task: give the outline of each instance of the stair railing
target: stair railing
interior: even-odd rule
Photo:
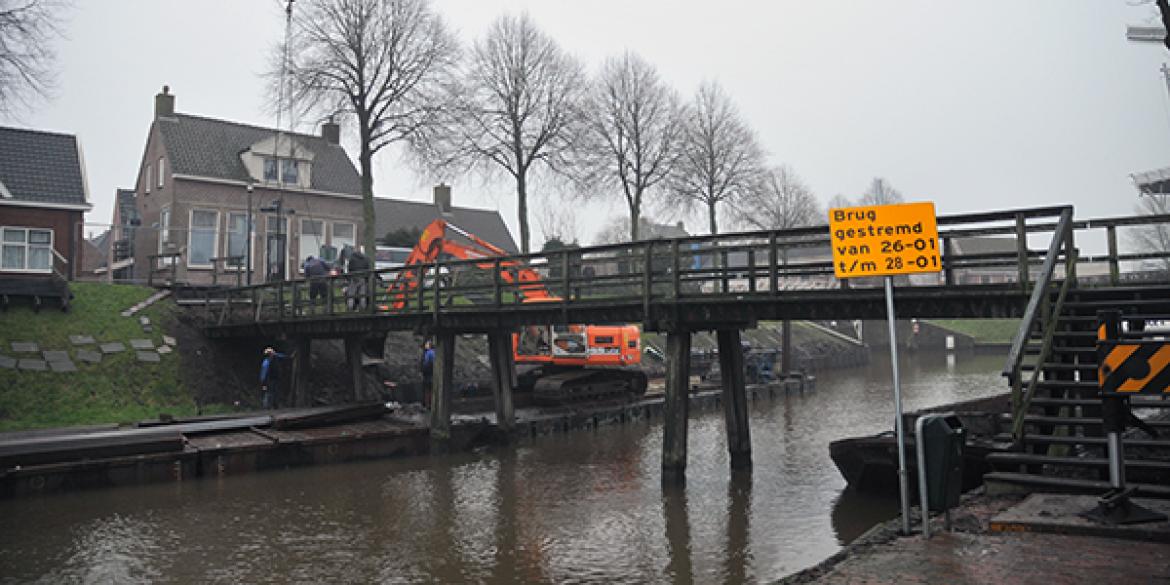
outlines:
[[[1008,378],[1012,392],[1013,438],[1018,442],[1022,436],[1024,416],[1029,406],[1042,370],[1042,365],[1050,356],[1057,324],[1069,286],[1075,281],[1076,250],[1074,245],[1072,225],[1072,207],[1066,207],[1061,213],[1021,322],[1013,341],[1002,375]],[[1043,340],[1036,366],[1025,386],[1022,373],[1024,357],[1028,340],[1038,325],[1043,327]],[[1056,263],[1063,250],[1065,260],[1065,277],[1061,283],[1055,304],[1048,305],[1054,282]]]

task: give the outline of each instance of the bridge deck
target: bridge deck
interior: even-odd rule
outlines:
[[[282,334],[315,337],[331,337],[392,330],[443,329],[472,332],[539,323],[640,323],[652,330],[686,329],[697,330],[751,325],[760,320],[882,318],[886,312],[880,276],[844,281],[834,278],[832,255],[833,236],[826,225],[816,227],[637,242],[507,257],[450,261],[336,277],[311,283],[302,280],[203,292],[207,334],[214,338]],[[1163,272],[1121,273],[1123,262],[1166,260],[1168,253],[1121,254],[1116,247],[1118,227],[1170,221],[1170,216],[1072,221],[1070,207],[1058,207],[938,217],[940,246],[943,265],[942,273],[896,277],[895,298],[898,314],[908,317],[990,318],[1024,315],[1038,278],[1076,278],[1076,268],[1108,268],[1079,278],[1076,283],[1116,285],[1165,277]],[[1069,246],[1076,230],[1104,229],[1110,242],[1108,255],[1086,255]],[[1069,250],[1077,251],[1076,261],[1069,267]]]

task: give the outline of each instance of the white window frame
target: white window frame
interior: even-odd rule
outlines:
[[[157,253],[161,255],[164,251],[167,243],[171,241],[170,225],[172,216],[172,210],[170,206],[165,206],[160,209],[159,222],[159,230],[157,236]],[[174,257],[165,258],[159,257],[156,264],[158,268],[164,268],[172,265],[176,262]]]
[[[247,257],[250,249],[253,255],[252,262],[253,269],[255,266],[255,260],[254,255],[256,251],[255,241],[256,231],[256,226],[255,217],[253,217],[252,226],[245,225],[246,232],[242,254],[244,257],[240,265],[236,266],[229,265],[225,263],[225,270],[232,270],[241,271],[246,270],[249,263]],[[225,217],[225,233],[223,254],[224,258],[232,256],[231,245],[231,241],[232,235],[236,233],[233,229],[233,225],[232,220],[233,216],[242,218],[246,225],[248,220],[248,213],[241,211],[228,211],[224,213]],[[249,240],[251,240],[251,245],[249,248]]]
[[[337,243],[338,237],[336,231],[338,226],[349,226],[352,234],[350,238],[347,239],[343,238],[342,241],[348,243],[356,249],[357,247],[357,239],[356,224],[352,222],[336,221],[331,223],[330,243],[340,251],[344,246]]]
[[[268,184],[277,184],[280,180],[280,165],[276,157],[262,157],[262,161],[260,174],[263,181]],[[270,162],[273,166],[274,172],[272,178],[270,179],[267,172],[267,167]]]
[[[214,227],[209,229],[212,233],[212,243],[209,258],[216,258],[219,247],[219,237],[220,211],[215,209],[199,208],[192,208],[189,212],[187,247],[187,267],[194,269],[210,269],[214,268],[214,262],[210,261],[206,263],[195,263],[191,260],[194,256],[194,250],[193,239],[197,231],[202,232],[209,231],[206,227],[196,228],[194,224],[194,213],[211,213],[215,215]]]
[[[299,229],[297,241],[298,245],[297,254],[298,267],[305,257],[311,255],[319,258],[321,246],[327,245],[326,234],[326,222],[321,219],[317,219],[302,217],[297,225]],[[306,222],[315,222],[320,224],[320,233],[312,237],[317,238],[319,242],[315,249],[311,251],[306,251],[303,244],[305,240],[306,234],[305,226]]]
[[[152,186],[151,185],[153,177],[153,165],[149,163],[146,166],[144,178],[145,188],[145,194],[148,195],[151,193]]]
[[[269,234],[275,234],[276,230],[270,229],[274,222],[279,223],[281,230],[281,234],[284,238],[284,273],[286,278],[292,278],[296,276],[292,272],[294,264],[292,260],[291,248],[290,244],[292,237],[289,231],[291,222],[288,221],[288,217],[283,217],[272,214],[264,214],[264,219],[265,235],[263,239],[264,246],[260,254],[261,264],[259,268],[262,272],[262,277],[266,279],[268,272],[269,244]]]
[[[157,165],[157,187],[160,189],[164,188],[165,182],[165,161],[164,157],[159,157]]]
[[[286,184],[300,185],[299,179],[301,175],[299,161],[291,158],[282,158],[278,164],[278,170],[281,183]],[[286,165],[291,166],[293,171],[296,175],[295,180],[289,181],[286,172]]]
[[[52,228],[24,226],[0,226],[0,272],[11,273],[45,274],[53,272],[55,250],[55,232]],[[31,231],[49,232],[49,242],[47,246],[50,255],[49,266],[45,268],[28,268],[31,249],[35,247],[40,248],[47,247],[43,244],[31,244],[29,240]],[[22,246],[24,250],[24,268],[3,268],[2,262],[3,246]],[[25,234],[23,243],[10,243],[3,241],[4,230],[22,230]]]

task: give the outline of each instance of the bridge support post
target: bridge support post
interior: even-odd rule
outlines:
[[[294,338],[294,353],[292,367],[292,382],[287,406],[303,407],[308,405],[310,401],[310,387],[308,374],[311,368],[311,338],[306,336]]]
[[[511,339],[511,335],[505,330],[491,331],[488,335],[488,340],[497,423],[500,430],[505,433],[511,433],[515,425],[515,421],[513,397],[513,386],[514,371]]]
[[[453,380],[455,352],[455,333],[448,331],[437,331],[434,335],[434,343],[435,359],[433,372],[431,410],[430,431],[432,442],[439,443],[440,447],[450,439],[451,415],[451,405],[454,386]]]
[[[351,335],[344,338],[345,353],[351,381],[351,393],[350,402],[358,402],[362,397],[362,357],[363,353],[362,344],[362,336],[358,335]]]
[[[722,382],[722,397],[725,413],[727,438],[731,467],[735,470],[750,469],[752,465],[751,458],[751,447],[746,390],[743,352],[740,331],[736,329],[723,329],[717,331],[718,349]],[[789,348],[786,346],[783,350],[787,353]]]
[[[678,484],[685,483],[685,470],[687,462],[687,442],[689,398],[690,352],[691,343],[690,330],[668,331],[666,347],[666,359],[667,365],[665,385],[663,446],[662,463],[662,483],[667,484]]]

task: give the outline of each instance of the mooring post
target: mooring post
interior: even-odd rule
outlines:
[[[513,378],[511,353],[512,349],[511,336],[507,330],[498,330],[488,334],[489,351],[492,373],[492,380],[498,429],[505,433],[509,433],[513,430],[515,423],[513,396]]]
[[[667,335],[667,364],[665,386],[663,452],[662,467],[662,483],[684,483],[687,458],[687,433],[688,427],[690,351],[691,340],[689,330],[671,330]]]
[[[311,370],[311,339],[307,336],[294,338],[294,345],[292,386],[289,399],[292,406],[300,407],[307,406],[310,401],[309,371]]]
[[[720,371],[722,382],[722,396],[725,412],[727,440],[732,470],[751,469],[751,446],[746,397],[746,389],[743,353],[739,329],[722,329],[717,332]]]
[[[445,442],[450,439],[451,413],[451,403],[454,386],[453,377],[455,333],[447,331],[436,331],[434,335],[434,345],[435,357],[432,386],[431,413],[431,437],[434,442]]]
[[[345,337],[344,341],[346,357],[349,368],[351,380],[351,402],[356,402],[362,399],[362,337],[358,334]]]

